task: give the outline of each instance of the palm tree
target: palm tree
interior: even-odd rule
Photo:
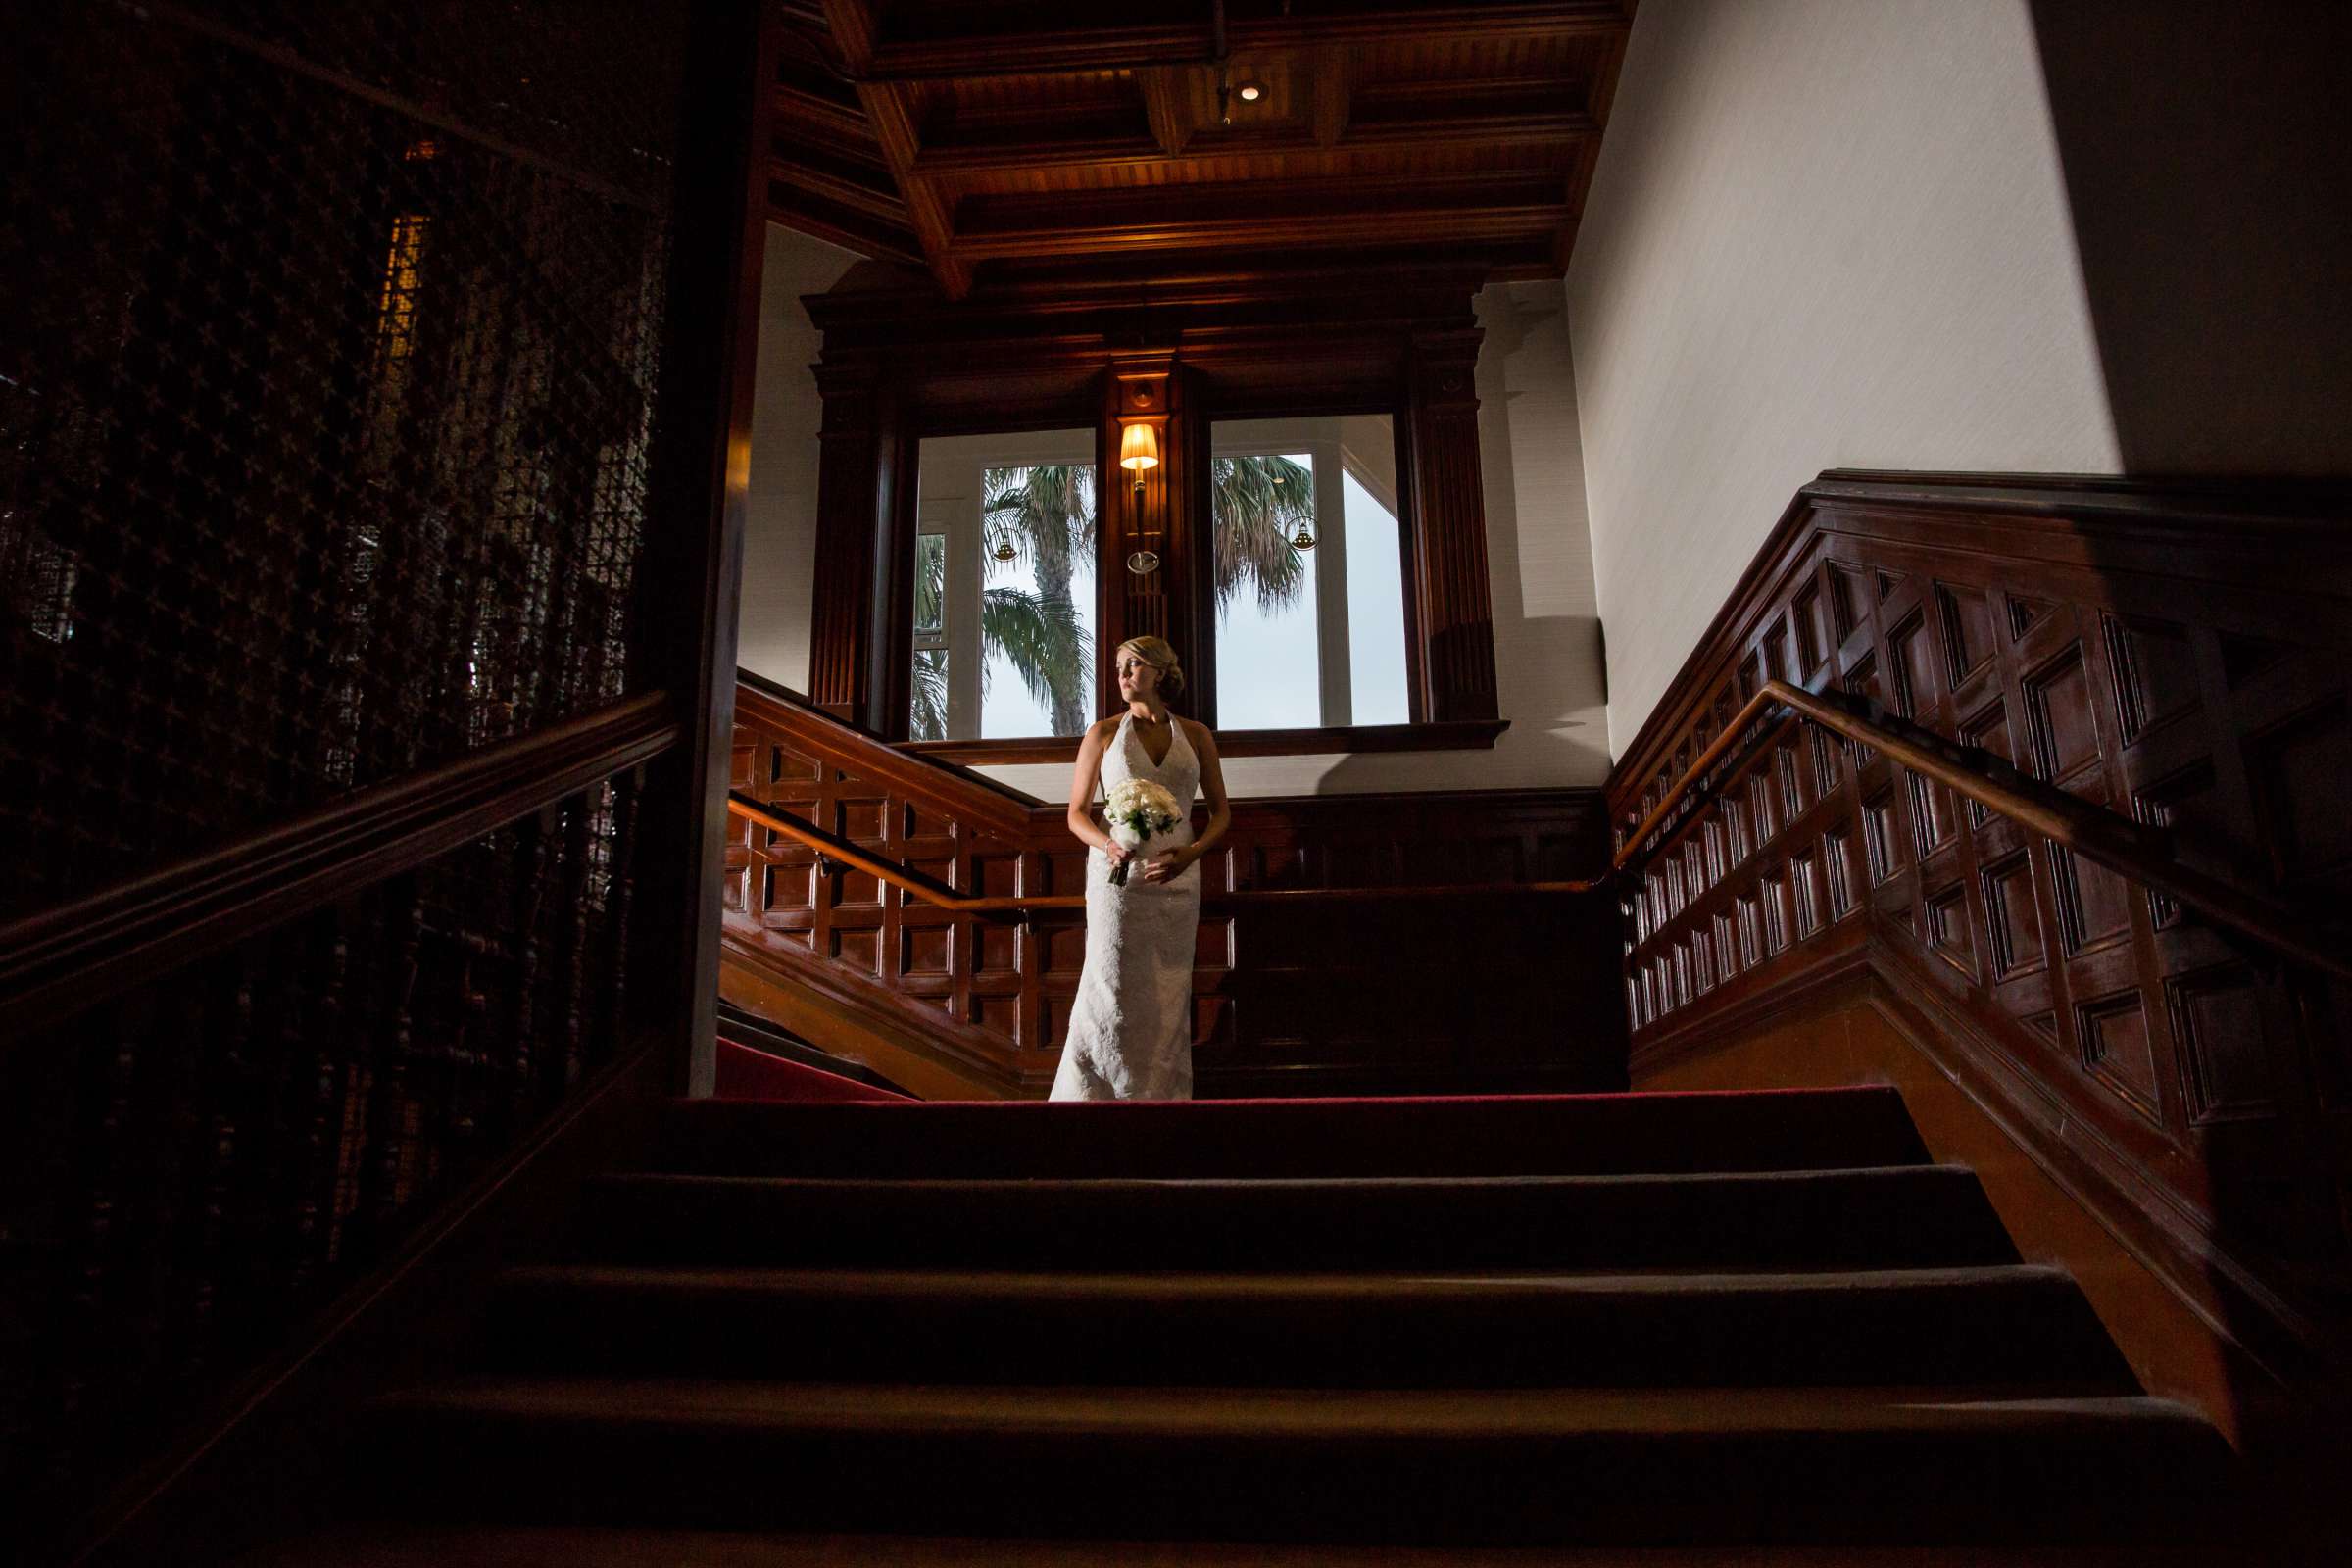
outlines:
[[[1055,735],[1077,734],[1086,726],[1094,646],[1070,594],[1075,563],[1095,555],[1098,535],[1093,467],[1076,464],[986,469],[982,497],[984,539],[992,551],[1000,540],[1012,546],[1012,560],[992,564],[992,570],[1027,568],[1035,574],[1036,592],[1010,586],[985,587],[982,607],[983,691],[995,657],[1002,655],[1034,699],[1049,710]],[[1283,456],[1213,459],[1214,580],[1220,613],[1246,586],[1269,614],[1296,605],[1305,589],[1306,564],[1292,536],[1314,516],[1313,470]],[[947,737],[948,675],[945,650],[917,650],[914,662],[913,739]],[[937,625],[945,591],[945,555],[926,554],[916,574],[916,624]]]
[[[1261,611],[1271,614],[1298,603],[1306,582],[1306,564],[1292,539],[1301,525],[1313,522],[1315,509],[1313,470],[1282,456],[1216,458],[1211,461],[1212,516],[1215,520],[1213,562],[1215,590],[1221,618],[1235,594],[1246,585],[1253,588]]]
[[[1092,466],[1051,465],[987,470],[983,475],[983,538],[1010,544],[1014,558],[1000,564],[1009,569],[1027,566],[1034,574],[1035,594],[1011,587],[989,587],[983,594],[982,639],[990,655],[1003,654],[1035,701],[1048,708],[1054,735],[1075,735],[1087,725],[1094,648],[1070,592],[1075,561],[1093,556],[1098,536]]]

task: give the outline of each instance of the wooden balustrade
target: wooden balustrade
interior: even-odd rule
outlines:
[[[636,1050],[624,988],[642,933],[632,911],[639,845],[638,772],[674,744],[680,727],[666,696],[655,694],[323,808],[168,869],[0,930],[10,1023],[0,1042],[0,1185],[16,1196],[0,1236],[0,1316],[27,1331],[23,1376],[0,1386],[0,1424],[62,1495],[88,1502],[87,1486],[120,1470],[368,1268],[390,1258],[433,1208],[489,1168],[600,1071]]]
[[[1202,860],[1203,908],[1195,979],[1197,1083],[1202,1095],[1539,1083],[1598,1089],[1619,1081],[1611,911],[1594,879],[1605,854],[1595,798],[1588,791],[1513,791],[1236,802],[1230,832]],[[748,678],[738,690],[726,925],[730,994],[759,1011],[802,995],[823,1001],[779,1021],[824,1028],[856,1016],[868,1033],[939,1053],[959,1076],[930,1093],[1042,1095],[1057,1060],[1082,962],[1085,848],[1067,833],[1062,807],[1033,801],[970,771],[883,743],[766,684]],[[858,1054],[855,1039],[819,1042]]]
[[[1932,1020],[1938,1063],[2189,1297],[2287,1362],[2352,1344],[2332,1300],[2352,1278],[2352,976],[2342,919],[2352,904],[2352,822],[2340,795],[2352,767],[2352,564],[2340,489],[1837,473],[1801,491],[1611,778],[1636,1080],[1863,987],[1907,1017]]]

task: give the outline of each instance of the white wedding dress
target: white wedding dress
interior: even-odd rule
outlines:
[[[1168,752],[1156,768],[1135,734],[1132,713],[1124,715],[1100,766],[1103,793],[1132,777],[1157,782],[1176,798],[1179,825],[1150,840],[1130,862],[1125,886],[1109,884],[1107,857],[1098,848],[1089,851],[1086,881],[1086,941],[1083,969],[1051,1100],[1190,1099],[1192,1090],[1192,990],[1202,875],[1198,862],[1167,882],[1152,884],[1143,877],[1146,858],[1193,841],[1191,818],[1200,777],[1200,762],[1182,723],[1174,722]]]

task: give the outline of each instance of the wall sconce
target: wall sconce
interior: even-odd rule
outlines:
[[[1135,473],[1135,495],[1138,508],[1142,506],[1145,488],[1144,471],[1158,466],[1160,459],[1155,428],[1150,423],[1135,422],[1124,425],[1119,466]]]

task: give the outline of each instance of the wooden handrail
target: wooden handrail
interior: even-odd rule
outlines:
[[[2023,773],[1978,748],[1964,747],[1883,711],[1867,716],[1850,711],[1834,698],[1769,679],[1627,836],[1611,859],[1618,872],[1647,854],[1645,846],[1759,719],[1777,707],[1788,710],[1765,744],[1801,719],[1883,753],[1897,762],[2129,879],[2155,889],[2303,963],[2352,980],[2352,958],[2304,933],[2311,922],[2284,906],[2236,883],[2182,865],[2173,855],[2169,835]]]
[[[652,692],[523,737],[492,745],[434,768],[356,792],[192,858],[0,926],[0,1013],[11,1041],[71,1013],[117,985],[214,953],[386,877],[399,873],[667,751],[683,733],[666,692]]]
[[[1083,908],[1084,895],[976,896],[961,894],[937,880],[877,857],[849,839],[782,813],[749,797],[730,791],[729,811],[794,839],[892,885],[935,906],[953,911],[997,915],[1054,908]],[[1604,879],[1563,881],[1315,889],[1250,889],[1207,894],[1202,903],[1218,906],[1298,902],[1348,902],[1423,897],[1547,895],[1591,892],[1604,885]]]
[[[1084,907],[1084,895],[1025,896],[975,896],[962,894],[935,879],[876,857],[851,840],[774,810],[766,805],[730,790],[728,804],[730,812],[792,838],[937,906],[958,912],[1004,913],[1028,909]]]

